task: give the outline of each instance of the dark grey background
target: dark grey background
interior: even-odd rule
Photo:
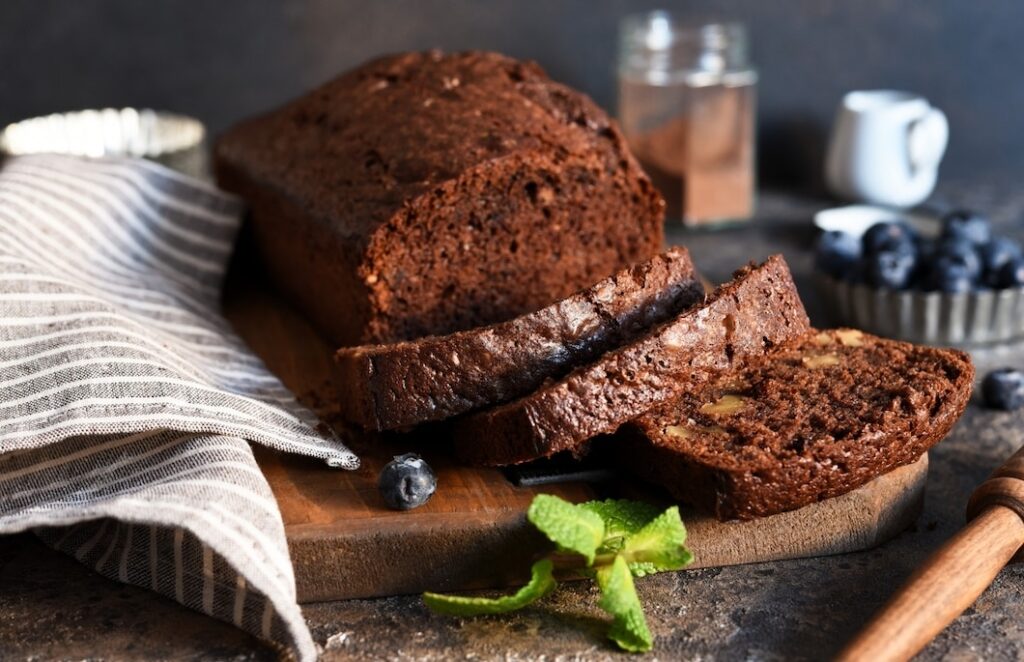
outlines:
[[[696,19],[742,19],[752,31],[755,61],[762,74],[760,119],[763,174],[772,180],[809,184],[818,178],[823,140],[837,102],[845,90],[870,87],[906,88],[924,94],[949,114],[953,136],[944,169],[945,176],[1014,178],[1024,170],[1024,33],[1024,4],[1016,0],[898,2],[890,0],[698,0],[649,2],[616,0],[530,0],[508,1],[372,0],[323,1],[219,0],[212,2],[176,0],[5,0],[0,6],[0,123],[51,111],[110,105],[133,105],[172,109],[201,117],[216,132],[245,115],[271,107],[378,53],[438,46],[447,49],[485,48],[540,61],[554,77],[585,90],[610,109],[615,103],[614,69],[616,24],[625,13],[666,5]]]

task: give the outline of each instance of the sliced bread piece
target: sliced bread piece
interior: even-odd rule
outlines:
[[[899,466],[913,462],[947,434],[965,408],[971,392],[974,371],[969,356],[961,351],[931,348],[874,337],[853,329],[814,332],[739,370],[730,371],[671,402],[658,407],[623,428],[610,451],[637,474],[664,487],[677,498],[696,505],[722,519],[748,519],[790,510],[850,491]]]
[[[695,388],[719,371],[747,357],[761,355],[777,345],[807,332],[810,325],[783,257],[775,255],[759,267],[749,266],[737,272],[733,280],[719,288],[701,304],[686,310],[673,319],[649,330],[646,334],[518,400],[459,419],[454,424],[455,451],[466,462],[488,465],[509,465],[541,458],[564,450],[577,451],[595,435],[613,432],[622,424],[686,389]]]
[[[339,349],[335,356],[342,392],[339,400],[344,417],[364,428],[378,430],[397,429],[425,422],[441,420],[482,407],[501,403],[533,391],[549,378],[555,378],[642,333],[646,328],[670,318],[703,298],[703,289],[686,249],[673,248],[663,254],[622,271],[545,308],[502,323],[447,335],[427,337],[414,341]]]

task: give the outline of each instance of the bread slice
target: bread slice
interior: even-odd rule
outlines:
[[[619,348],[518,400],[456,420],[454,427],[456,453],[466,462],[488,465],[508,465],[541,458],[562,451],[578,451],[588,439],[600,434],[614,432],[620,425],[687,389],[695,388],[718,371],[748,357],[761,355],[777,345],[805,333],[810,325],[784,259],[776,255],[758,267],[750,266],[736,273],[732,281],[720,287],[701,304],[652,329],[633,342]]]
[[[960,351],[930,348],[874,337],[853,329],[814,332],[739,370],[728,371],[674,401],[658,407],[623,428],[610,451],[637,474],[668,489],[676,498],[696,505],[722,519],[748,519],[787,511],[849,491],[899,466],[912,463],[947,434],[964,409],[970,397],[974,371],[968,355]]]
[[[570,370],[633,338],[649,327],[671,317],[703,298],[703,288],[685,248],[676,248],[616,274],[547,307],[503,323],[442,336],[432,336],[409,342],[341,348],[335,356],[342,391],[339,400],[344,417],[366,429],[389,430],[447,418],[481,407],[500,403],[533,391],[547,379],[560,377]]]

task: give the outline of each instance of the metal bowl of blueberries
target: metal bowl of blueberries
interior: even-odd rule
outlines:
[[[974,212],[958,210],[924,223],[898,219],[876,222],[861,233],[829,228],[818,238],[815,267],[824,276],[819,279],[821,293],[837,322],[883,336],[932,345],[973,346],[1001,343],[1024,337],[1024,251],[1018,241],[994,234],[988,218]]]

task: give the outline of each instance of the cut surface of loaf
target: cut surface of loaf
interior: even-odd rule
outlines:
[[[365,428],[379,430],[397,429],[425,422],[441,420],[485,406],[498,404],[532,391],[547,379],[560,377],[570,369],[634,338],[651,326],[668,319],[703,298],[703,287],[685,248],[673,248],[661,255],[619,272],[545,308],[505,322],[443,336],[431,336],[413,341],[339,349],[335,356],[342,415]]]
[[[764,354],[773,347],[806,332],[810,325],[783,257],[775,255],[761,265],[744,268],[701,303],[649,330],[646,334],[518,400],[456,420],[453,426],[456,452],[466,462],[488,465],[507,465],[533,460],[563,451],[577,451],[594,436],[613,432],[621,425],[684,390],[696,387],[719,371],[747,358]]]
[[[850,329],[814,332],[738,370],[723,372],[719,377],[643,415],[622,429],[608,450],[635,473],[666,488],[676,498],[698,506],[722,519],[749,519],[793,509],[847,492],[901,465],[912,463],[947,434],[969,401],[974,371],[968,355],[956,350],[938,349],[878,338]]]
[[[339,346],[391,342],[477,327],[541,308],[616,271],[655,255],[662,250],[664,203],[630,153],[616,124],[585,95],[550,80],[538,65],[487,52],[454,53],[424,52],[385,56],[353,70],[273,112],[238,124],[221,137],[214,148],[217,183],[247,200],[257,249],[277,286]]]

